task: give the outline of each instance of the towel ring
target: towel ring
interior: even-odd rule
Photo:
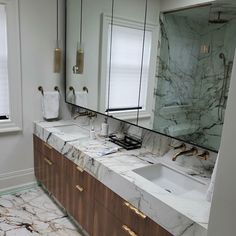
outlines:
[[[83,92],[84,91],[88,93],[89,92],[87,87],[84,86],[83,88]]]
[[[69,89],[71,92],[72,90],[74,97],[75,95],[75,91],[74,87],[70,86]]]
[[[57,86],[55,86],[54,89],[56,92],[57,90],[59,94],[60,92],[59,87]]]
[[[44,94],[43,87],[41,86],[39,86],[38,89],[42,94],[44,97]]]

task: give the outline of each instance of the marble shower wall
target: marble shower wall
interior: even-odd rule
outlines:
[[[236,43],[235,39],[236,35],[235,20],[232,20],[225,24],[210,24],[206,21],[192,19],[178,15],[170,14],[166,14],[161,20],[161,44],[160,53],[158,59],[158,68],[154,122],[153,129],[203,146],[211,149],[218,150],[219,148],[223,123],[224,111],[225,111],[232,67],[229,62],[233,60]],[[201,45],[210,45],[210,52],[205,54],[200,53]],[[223,59],[219,58],[220,53],[224,53],[226,60],[226,65],[224,66]],[[225,93],[222,95],[222,88],[224,81],[227,81],[226,86]],[[225,78],[228,69],[228,79]]]

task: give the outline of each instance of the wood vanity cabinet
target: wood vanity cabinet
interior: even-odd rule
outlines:
[[[153,221],[144,214],[137,209],[108,188],[104,185],[98,181],[96,181],[95,198],[95,213],[98,211],[102,212],[102,214],[107,215],[109,219],[113,218],[114,223],[113,227],[121,234],[118,235],[126,235],[149,236],[171,236],[171,234]],[[101,227],[100,224],[103,224],[103,218],[98,216],[97,219],[95,214],[94,223],[94,227]],[[96,234],[96,229],[94,232],[94,236],[98,236],[100,234]],[[103,235],[109,235],[108,233]],[[107,230],[109,231],[109,227]]]
[[[33,139],[34,143],[34,163],[36,179],[48,190],[76,221],[81,225],[83,229],[87,231],[89,235],[94,236],[166,236],[170,236],[172,235],[165,230],[137,209],[108,188],[74,163],[55,150],[50,146],[34,135]]]
[[[95,179],[90,175],[86,172],[81,169],[75,164],[67,158],[64,158],[60,153],[55,150],[50,146],[38,138],[39,137],[34,136],[34,158],[35,174],[36,178],[57,200],[78,223],[92,236],[93,224],[94,194],[94,183]]]
[[[61,154],[55,150],[50,146],[35,136],[34,137],[34,159],[35,171],[35,175],[39,182],[41,182],[47,189],[50,192],[59,200],[61,199],[62,190],[61,185],[61,181],[62,177],[61,172],[63,160],[63,158]]]

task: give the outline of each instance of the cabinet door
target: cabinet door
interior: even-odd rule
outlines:
[[[43,141],[41,141],[38,137],[34,135],[33,137],[34,151],[34,170],[36,179],[41,183],[45,181],[44,170],[44,166],[42,150],[42,145]]]
[[[148,219],[146,223],[145,230],[145,235],[152,236],[172,236],[172,234],[167,231],[156,223],[149,218]]]
[[[62,180],[63,174],[62,176],[63,170],[63,158],[64,158],[60,153],[55,150],[53,150],[51,159],[52,161],[52,165],[50,171],[49,177],[51,184],[51,192],[58,201],[61,202],[62,200]]]
[[[96,181],[96,186],[95,197],[98,202],[99,202],[107,209],[118,219],[128,228],[132,231],[136,233],[136,235],[142,236],[146,235],[144,233],[147,216],[142,213],[137,209],[130,204],[115,193],[98,181]]]
[[[62,170],[62,190],[61,203],[67,211],[69,214],[73,216],[73,206],[72,202],[73,190],[73,162],[68,159],[64,157],[63,159]]]
[[[93,236],[128,236],[127,232],[122,229],[123,226],[121,222],[114,217],[103,205],[96,201],[95,200],[94,215],[93,234]]]
[[[86,172],[82,170],[76,165],[74,163],[73,172],[73,215],[74,217],[85,230],[92,236],[93,222],[94,200],[94,178]]]
[[[43,146],[42,161],[43,161],[42,166],[43,164],[42,170],[43,180],[42,182],[46,188],[49,192],[52,192],[53,186],[53,178],[54,168],[53,155],[53,151],[52,147],[47,144],[48,143],[43,142]]]

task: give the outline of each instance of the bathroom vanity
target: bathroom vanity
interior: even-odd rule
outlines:
[[[124,235],[152,235],[169,236],[170,234],[140,211],[104,185],[86,171],[58,152],[53,148],[36,136],[34,136],[35,175],[37,179],[56,200],[63,206],[70,216],[74,218],[89,235],[100,236],[100,235],[107,236],[115,235],[119,236]]]
[[[205,196],[209,180],[206,176],[199,176],[188,169],[177,165],[171,160],[174,154],[172,150],[162,156],[156,155],[142,148],[137,150],[129,151],[122,149],[100,137],[95,140],[90,140],[88,127],[82,126],[74,121],[60,121],[56,122],[36,122],[34,130],[34,142],[35,174],[38,181],[83,229],[90,235],[108,236],[113,235],[132,235],[165,236],[174,235],[203,236],[207,235],[207,228],[210,209],[210,203],[206,201]],[[148,173],[154,176],[153,178]]]

